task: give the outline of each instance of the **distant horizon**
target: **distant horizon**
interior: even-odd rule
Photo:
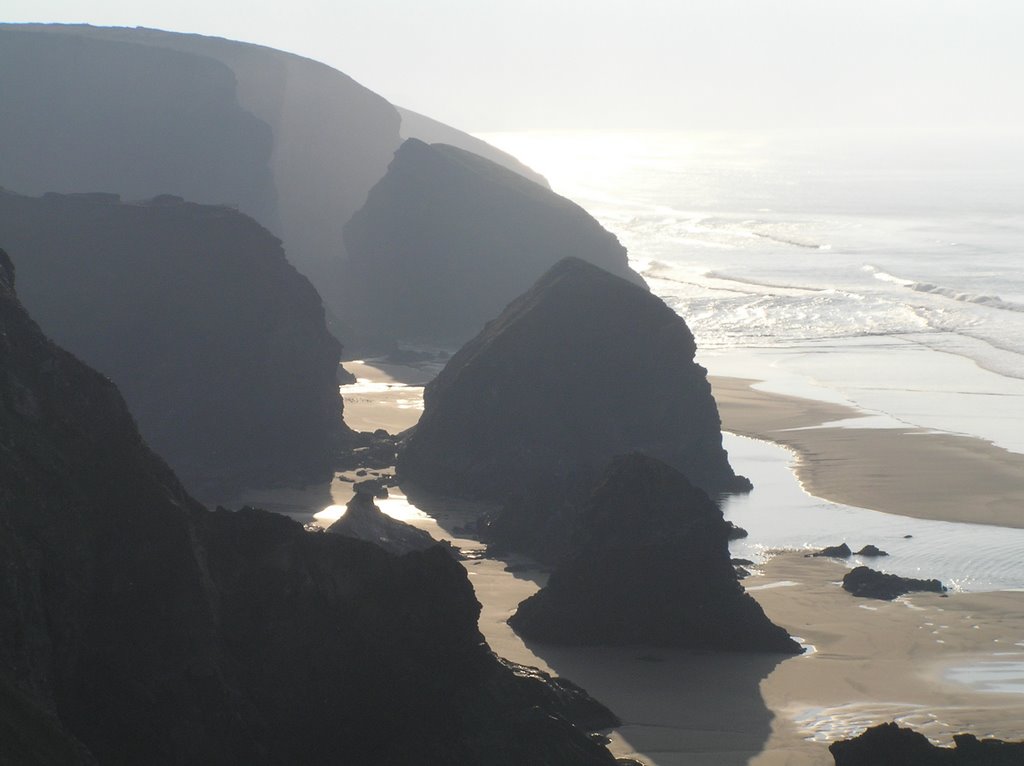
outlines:
[[[370,7],[340,9],[316,0],[291,5],[289,16],[265,9],[190,1],[170,7],[138,7],[123,0],[100,0],[87,5],[79,0],[11,1],[5,11],[7,23],[50,23],[140,27],[220,37],[275,48],[319,61],[344,73],[395,104],[471,132],[542,130],[792,130],[879,129],[1002,132],[1024,130],[1024,104],[1013,95],[1024,74],[1024,49],[1016,43],[1017,30],[1024,28],[1024,7],[1006,0],[991,0],[980,6],[957,0],[939,3],[916,0],[867,0],[854,8],[809,0],[646,2],[627,11],[609,0],[547,4],[534,0],[482,7],[465,0],[441,0],[428,8],[401,0],[385,0]]]

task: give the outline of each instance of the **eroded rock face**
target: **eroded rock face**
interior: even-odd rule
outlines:
[[[337,764],[339,757],[359,763],[471,763],[611,766],[615,759],[566,718],[593,714],[582,692],[507,667],[490,652],[476,626],[479,609],[464,569],[440,548],[396,557],[364,541],[306,532],[295,521],[257,510],[207,512],[187,495],[168,467],[146,447],[112,383],[48,341],[13,296],[14,267],[0,250],[0,566],[5,574],[0,594],[0,711],[30,724],[17,729],[17,753],[25,764],[61,762],[115,764]]]
[[[885,723],[870,728],[856,738],[834,742],[828,746],[836,766],[1018,766],[1024,762],[1024,742],[1006,742],[995,739],[978,740],[975,736],[968,734],[955,735],[953,748],[933,745],[925,736],[910,729],[900,727],[895,723]]]
[[[20,297],[48,335],[112,379],[123,393],[145,439],[167,460],[190,489],[205,498],[220,499],[235,488],[300,482],[329,476],[332,449],[347,435],[336,381],[341,347],[326,329],[322,304],[313,286],[288,263],[279,241],[252,219],[228,208],[190,204],[166,195],[149,203],[127,204],[97,195],[47,195],[35,198],[0,192],[0,241],[18,267]]]
[[[640,287],[579,259],[569,258],[560,262],[461,349],[425,390],[425,408],[421,420],[399,456],[399,474],[405,480],[433,492],[502,502],[528,486],[590,485],[613,457],[633,450],[645,452],[681,470],[695,484],[711,492],[749,489],[749,482],[733,473],[721,442],[720,418],[703,368],[694,362],[695,342],[684,321],[659,299]]]
[[[385,338],[457,346],[478,333],[483,325],[563,257],[576,255],[640,286],[644,281],[628,267],[625,248],[578,205],[495,163],[455,147],[409,139],[399,148],[385,175],[370,192],[366,202],[345,227],[345,242],[349,258],[345,281],[351,292],[345,303],[354,321]]]
[[[708,496],[670,466],[640,453],[614,459],[578,519],[573,550],[555,570],[544,588],[522,603],[509,622],[522,637],[543,643],[590,645],[619,645],[642,644],[709,650],[799,653],[803,650],[782,629],[772,624],[739,583],[728,553],[729,526]]]

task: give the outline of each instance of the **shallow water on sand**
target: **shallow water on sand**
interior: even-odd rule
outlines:
[[[727,497],[722,507],[727,518],[748,531],[750,537],[732,542],[732,555],[757,561],[774,549],[816,549],[845,542],[855,551],[871,543],[891,555],[877,558],[853,556],[846,562],[851,566],[863,565],[902,576],[940,580],[953,591],[987,591],[1024,589],[1024,530],[983,525],[923,520],[841,505],[806,494],[795,480],[790,466],[794,457],[787,450],[767,442],[726,434],[723,439],[734,469],[752,480],[755,489],[751,494]],[[747,581],[748,586],[756,586],[756,581]]]

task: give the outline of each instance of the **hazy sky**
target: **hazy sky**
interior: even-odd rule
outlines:
[[[293,51],[333,65],[394,102],[472,131],[540,128],[629,128],[696,129],[864,125],[939,125],[1024,130],[1024,2],[1017,0],[520,0],[298,0],[270,4],[192,0],[152,3],[129,0],[5,0],[0,18],[5,21],[87,22],[99,25],[136,25],[224,36]]]

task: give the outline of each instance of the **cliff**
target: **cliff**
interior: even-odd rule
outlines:
[[[146,204],[123,204],[101,195],[27,197],[0,192],[0,240],[18,267],[22,301],[50,336],[113,380],[123,393],[144,437],[171,465],[191,490],[214,499],[235,488],[304,481],[329,475],[332,450],[346,432],[336,380],[340,347],[326,329],[322,305],[313,287],[287,262],[279,241],[248,217],[228,208],[196,205],[165,197]]]
[[[695,342],[684,321],[656,297],[639,286],[576,258],[560,261],[464,346],[426,388],[424,414],[399,455],[398,471],[403,480],[430,492],[502,502],[525,487],[589,486],[615,455],[641,450],[682,471],[695,485],[712,492],[749,489],[747,480],[733,474],[721,443],[720,418],[703,368],[694,362]]]
[[[579,690],[507,665],[492,655],[475,626],[479,609],[465,571],[440,547],[396,558],[371,544],[334,535],[308,533],[292,520],[255,510],[207,512],[187,495],[167,466],[146,447],[113,384],[46,339],[13,295],[14,267],[0,250],[0,565],[5,573],[0,595],[0,706],[6,727],[18,720],[16,748],[22,765],[60,763],[149,764],[212,763],[222,764],[455,763],[609,765],[615,760],[561,714],[595,721],[595,710]]]
[[[518,171],[532,173],[515,160],[463,132],[411,113],[403,117],[390,103],[341,72],[319,62],[262,46],[212,37],[141,28],[107,28],[82,25],[0,24],[0,77],[4,96],[0,101],[0,186],[22,193],[109,191],[133,200],[171,193],[201,203],[236,205],[282,239],[291,262],[315,284],[332,316],[345,314],[342,267],[344,259],[343,226],[364,203],[372,186],[380,180],[404,135],[443,135],[446,142],[484,153]]]
[[[521,603],[509,622],[524,639],[545,643],[585,645],[624,645],[639,644],[707,650],[801,653],[799,645],[766,617],[757,602],[743,591],[730,560],[728,545],[730,528],[715,504],[680,473],[658,460],[636,453],[614,459],[576,522],[573,551],[554,571],[545,587]]]
[[[348,263],[345,284],[351,292],[345,302],[352,323],[386,338],[440,344],[461,344],[481,330],[483,324],[563,257],[576,256],[641,286],[644,281],[628,267],[625,248],[578,205],[486,159],[453,147],[410,139],[398,150],[385,175],[370,192],[366,202],[344,228]]]

